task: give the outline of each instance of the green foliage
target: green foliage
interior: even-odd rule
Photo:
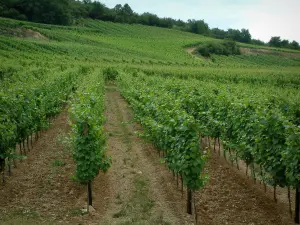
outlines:
[[[269,42],[269,45],[275,47],[281,47],[281,38],[278,36],[274,36],[276,37],[272,37]]]
[[[100,75],[100,71],[96,71],[95,73],[86,76],[84,82],[73,98],[71,109],[71,116],[73,131],[73,136],[74,150],[73,157],[76,163],[76,175],[80,182],[86,183],[93,180],[98,175],[100,170],[106,172],[110,166],[111,162],[110,158],[106,156],[105,145],[105,138],[103,125],[104,121],[104,81],[103,76]]]
[[[28,19],[29,21],[46,23],[55,24],[68,25],[72,23],[71,13],[70,6],[71,0],[54,0],[50,1],[46,0],[29,0],[25,1],[19,0],[6,0],[3,4],[3,11],[0,11],[0,16],[1,16],[24,20]]]
[[[217,28],[213,28],[215,29],[211,29],[210,33],[212,37],[220,39],[232,39],[232,40],[244,43],[251,43],[251,35],[248,29],[240,29],[242,30],[234,29],[228,29],[227,31]],[[254,38],[253,41],[255,41]]]
[[[118,85],[122,94],[129,102],[133,108],[136,116],[141,123],[145,130],[145,137],[151,140],[161,151],[165,152],[165,161],[170,169],[183,176],[183,180],[189,189],[193,190],[197,190],[203,186],[206,180],[201,175],[206,159],[206,155],[200,150],[198,127],[195,120],[182,109],[178,98],[161,89],[159,84],[154,79],[148,83],[143,81],[147,78],[140,75],[137,79],[129,74],[121,73],[118,79]]]
[[[48,120],[60,112],[62,107],[72,90],[76,85],[77,78],[81,75],[76,68],[68,70],[63,72],[52,68],[51,73],[48,68],[39,69],[33,68],[28,74],[22,70],[10,75],[11,76],[4,75],[0,87],[0,113],[1,123],[0,127],[1,131],[0,138],[1,142],[0,147],[0,158],[11,158],[15,157],[13,148],[14,150],[17,143],[20,143],[30,136],[39,131],[48,127]]]
[[[105,68],[103,71],[103,74],[106,82],[107,81],[112,81],[116,80],[116,77],[117,79],[119,73],[118,72],[115,68],[111,67],[107,67],[109,68]]]
[[[233,159],[239,158],[245,161],[247,165],[256,164],[260,166],[262,170],[262,179],[273,185],[278,185],[282,187],[289,186],[296,187],[299,182],[300,161],[299,148],[299,126],[297,110],[299,108],[299,104],[297,100],[290,100],[289,97],[283,98],[284,94],[280,93],[281,89],[272,92],[267,86],[265,89],[256,87],[253,93],[253,87],[244,84],[238,85],[233,83],[224,85],[216,81],[206,82],[199,82],[188,79],[184,81],[175,77],[166,79],[160,76],[151,75],[151,77],[139,76],[135,79],[142,80],[145,86],[157,87],[162,93],[166,93],[178,101],[173,100],[172,104],[176,103],[190,115],[195,122],[197,130],[202,136],[208,136],[214,138],[221,138],[226,151],[230,151]],[[294,93],[294,98],[299,100],[299,94]],[[290,108],[288,113],[286,106]]]
[[[287,40],[281,40],[281,37],[277,36],[273,37],[271,37],[271,38],[268,44],[269,44],[269,46],[280,48],[282,47],[283,48],[288,48],[293,49],[300,50],[299,43],[294,40],[295,41],[290,42]]]
[[[209,27],[207,23],[206,24],[204,20],[195,21],[197,20],[189,20],[188,23],[186,30],[193,33],[205,35],[209,35]]]
[[[227,56],[232,55],[237,55],[241,54],[239,48],[234,41],[231,41],[227,40],[229,41],[215,42],[208,42],[199,46],[196,51],[200,54],[205,57],[209,57],[213,54],[218,55],[223,55]]]

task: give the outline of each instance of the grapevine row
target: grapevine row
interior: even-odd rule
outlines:
[[[213,86],[205,83],[198,83],[193,80],[167,79],[158,76],[150,77],[143,75],[138,75],[134,79],[142,81],[145,87],[149,87],[157,89],[163,93],[168,93],[173,100],[170,104],[174,105],[174,99],[177,99],[176,104],[179,109],[183,110],[194,119],[199,133],[204,137],[210,137],[216,139],[221,139],[225,152],[229,152],[232,160],[244,160],[248,167],[250,165],[254,174],[254,165],[260,166],[260,173],[259,175],[264,182],[274,186],[287,187],[292,187],[297,190],[298,198],[296,198],[296,208],[299,207],[300,167],[300,135],[299,118],[295,110],[287,112],[281,107],[280,100],[276,100],[276,96],[260,96],[256,94],[246,96],[246,95],[236,93],[229,88],[222,88],[214,89]],[[271,97],[267,99],[260,100],[259,97],[264,98]],[[296,218],[300,213],[296,212]],[[158,97],[160,93],[156,93]]]
[[[19,144],[20,148],[20,153],[22,153],[22,149],[21,145],[23,144],[23,151],[25,151],[25,140],[27,140],[27,149],[29,148],[28,142],[30,136],[32,142],[32,136],[42,130],[49,126],[49,120],[59,112],[66,101],[69,95],[77,86],[77,78],[83,73],[83,69],[70,69],[63,72],[58,72],[50,75],[51,77],[47,75],[41,76],[40,78],[30,77],[35,75],[26,76],[27,82],[25,80],[14,82],[4,80],[1,87],[0,92],[0,157],[4,183],[4,170],[6,158],[7,159],[10,167],[11,159],[19,157],[16,153],[16,145]]]
[[[76,163],[76,177],[79,181],[88,185],[88,204],[92,206],[92,196],[91,183],[98,174],[100,170],[106,172],[110,166],[111,162],[110,157],[107,157],[105,149],[105,137],[103,123],[104,125],[104,76],[100,70],[96,70],[85,77],[79,89],[73,97],[70,111],[72,124],[73,143],[74,149],[73,157]]]
[[[206,159],[206,153],[200,149],[200,138],[197,124],[195,119],[187,113],[181,107],[180,101],[168,93],[158,88],[154,85],[143,82],[126,73],[120,73],[118,79],[118,85],[122,94],[132,106],[135,113],[136,117],[143,126],[145,133],[145,137],[152,141],[159,150],[163,152],[165,162],[172,171],[181,177],[188,190],[188,197],[187,212],[192,214],[192,192],[203,187],[207,179],[206,175],[202,173]]]

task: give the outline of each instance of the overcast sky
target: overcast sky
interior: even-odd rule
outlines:
[[[300,0],[209,0],[149,0],[145,1],[141,0],[99,0],[110,8],[114,7],[117,4],[123,4],[128,3],[135,12],[139,13],[148,12],[156,14],[160,17],[168,17],[185,20],[190,19],[204,19],[209,25],[211,29],[216,27],[224,29],[232,28],[237,29],[245,28],[249,29],[253,38],[260,39],[268,42],[271,36],[280,36],[285,39],[300,41]]]

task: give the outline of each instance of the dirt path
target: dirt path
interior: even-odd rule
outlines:
[[[281,56],[289,58],[300,58],[300,53],[295,53],[280,51],[266,49],[250,48],[246,48],[240,47],[241,53],[244,54],[248,55],[259,54],[264,54],[268,55]]]
[[[188,48],[185,48],[185,51],[189,54],[194,57],[196,57],[194,53],[194,51],[198,48],[196,47],[192,47]]]
[[[108,204],[104,215],[100,224],[192,224],[193,218],[185,214],[185,198],[182,198],[181,193],[174,185],[174,181],[173,177],[166,167],[159,162],[159,158],[155,150],[152,146],[141,139],[136,133],[140,128],[137,124],[133,122],[132,113],[128,105],[116,90],[114,86],[108,86],[106,89],[105,101],[106,109],[105,115],[107,119],[105,128],[109,136],[107,144],[108,144],[109,153],[113,159],[113,164],[107,174],[110,192],[110,200]]]
[[[258,49],[252,48],[254,49],[248,48],[246,48],[240,47],[241,53],[244,55],[262,54],[264,54],[277,56],[281,56],[289,58],[300,58],[300,53],[291,53],[287,52],[279,51],[264,49]],[[192,56],[195,57],[199,58],[194,53],[194,51],[198,48],[196,47],[192,47],[188,48],[185,48],[185,51]]]

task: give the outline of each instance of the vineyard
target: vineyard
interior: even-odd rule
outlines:
[[[255,53],[235,55],[213,55],[206,57],[188,53],[186,49],[202,44],[222,41],[198,35],[162,28],[79,19],[74,26],[61,26],[32,23],[0,18],[0,163],[1,175],[0,222],[4,224],[19,223],[19,219],[26,224],[51,222],[69,224],[79,223],[92,224],[102,221],[107,224],[223,224],[225,219],[227,224],[299,224],[300,188],[300,60],[298,51],[281,50],[289,55]],[[228,166],[231,175],[250,185],[241,187],[236,181],[237,192],[252,193],[243,197],[249,198],[248,218],[243,210],[234,211],[235,200],[228,198],[229,206],[206,209],[215,200],[215,205],[222,204],[221,200],[212,195],[217,167],[223,168],[223,164]],[[52,205],[40,211],[45,202],[33,203],[19,196],[31,196],[30,188],[16,191],[19,182],[24,182],[24,186],[38,189],[53,183],[56,189],[41,195],[48,195]],[[71,128],[65,131],[53,130],[62,114],[67,116],[63,124]],[[24,174],[38,173],[42,174],[35,186],[33,181],[21,179]],[[50,169],[33,168],[29,171],[30,164],[34,165],[43,158]],[[42,142],[56,143],[58,139],[60,144],[50,144],[44,149],[37,148]],[[54,182],[53,167],[57,176],[67,180]],[[57,154],[64,155],[63,160],[50,155],[62,148]],[[233,190],[225,190],[229,197],[235,194]],[[257,48],[250,45],[240,45],[244,48]],[[271,48],[263,47],[269,51],[277,51]],[[226,176],[222,181],[227,186]],[[49,131],[54,133],[50,138]]]

